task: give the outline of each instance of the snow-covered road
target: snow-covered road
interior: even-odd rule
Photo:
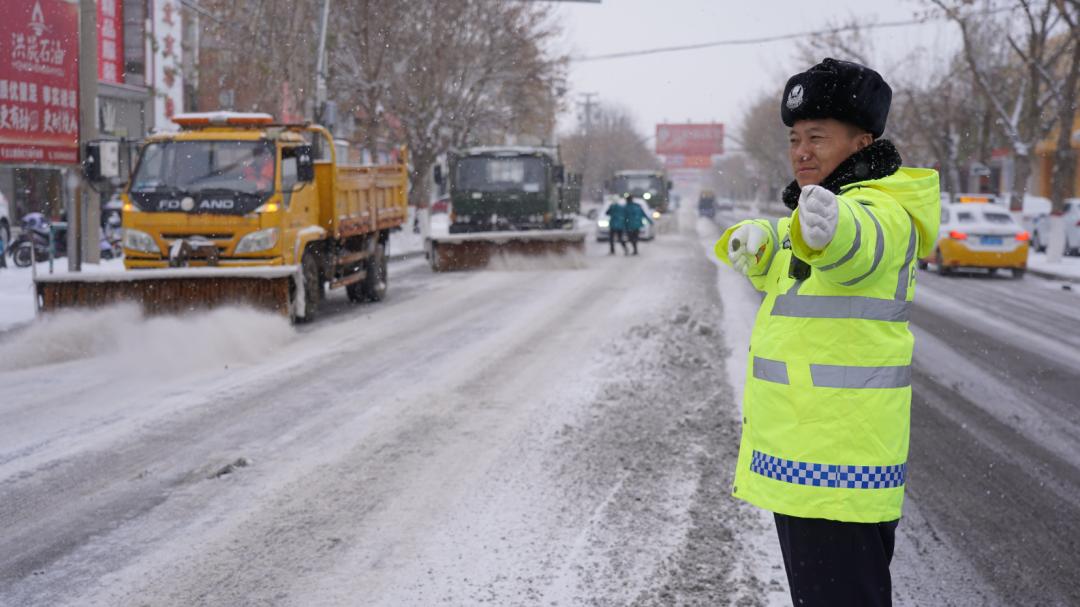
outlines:
[[[356,307],[334,298],[321,322],[297,332],[276,318],[233,309],[186,319],[137,320],[129,309],[59,316],[0,341],[0,355],[21,368],[0,374],[0,605],[509,605],[774,603],[785,595],[766,516],[727,497],[738,434],[736,397],[728,379],[714,266],[705,258],[692,220],[644,247],[640,258],[608,257],[599,246],[571,264],[507,263],[483,273],[432,275],[419,259],[393,265],[391,297],[382,304]]]
[[[422,258],[391,265],[391,295],[383,304],[355,306],[335,292],[317,323],[296,330],[275,317],[231,309],[190,318],[138,319],[130,309],[63,315],[0,336],[0,604],[6,605],[783,605],[789,600],[770,516],[734,500],[728,495],[738,436],[738,408],[749,332],[758,297],[742,278],[707,259],[719,228],[685,214],[636,258],[612,257],[592,242],[585,258],[560,262],[510,261],[484,272],[433,275]],[[939,277],[919,274],[910,480],[893,569],[897,605],[1076,604],[1080,507],[1080,294],[1041,278]]]

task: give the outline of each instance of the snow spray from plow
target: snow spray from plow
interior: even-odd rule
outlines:
[[[141,376],[174,376],[180,372],[219,368],[223,365],[241,365],[262,360],[266,353],[289,343],[295,335],[287,320],[279,316],[235,307],[226,307],[204,312],[172,316],[144,317],[137,306],[129,303],[92,310],[82,309],[64,310],[48,316],[0,343],[0,357],[9,362],[7,371],[11,371],[97,358],[106,359],[113,368],[123,367]]]
[[[432,268],[436,272],[454,271],[486,268],[493,262],[512,257],[534,257],[549,258],[563,256],[579,259],[584,255],[586,232],[574,230],[540,230],[534,231],[516,231],[454,234],[428,239],[428,253]]]

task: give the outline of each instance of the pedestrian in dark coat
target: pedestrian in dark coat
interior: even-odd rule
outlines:
[[[625,227],[627,235],[633,248],[633,255],[638,255],[638,242],[641,229],[646,221],[653,225],[653,221],[646,210],[628,194],[625,198],[626,202],[625,220]]]
[[[615,242],[616,238],[622,247],[625,255],[627,252],[627,246],[624,238],[626,223],[626,206],[619,202],[610,204],[606,212],[609,218],[609,235],[610,255],[615,255]]]

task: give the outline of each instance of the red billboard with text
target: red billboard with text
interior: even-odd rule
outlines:
[[[97,7],[97,23],[99,70],[99,80],[106,83],[117,84],[124,83],[123,32],[123,24],[121,0],[98,0]]]
[[[723,154],[724,125],[720,123],[707,123],[705,124],[658,124],[656,128],[656,153],[662,155],[673,155],[691,157],[699,157]]]
[[[0,20],[0,163],[54,164],[78,162],[78,3],[61,0],[4,0],[4,19]]]

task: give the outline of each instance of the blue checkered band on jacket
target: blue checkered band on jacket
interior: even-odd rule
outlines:
[[[752,455],[751,470],[757,474],[788,483],[820,487],[862,489],[894,488],[904,485],[906,473],[906,463],[887,466],[869,466],[822,464],[802,462],[778,458],[755,450]]]

